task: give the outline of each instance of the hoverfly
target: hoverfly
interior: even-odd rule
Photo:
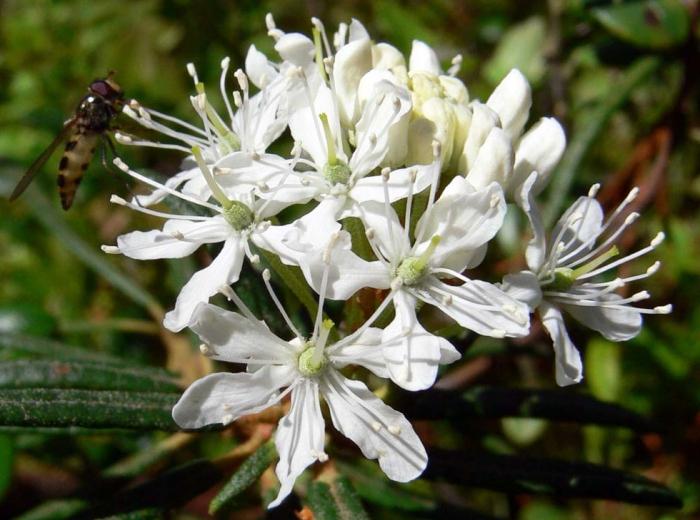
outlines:
[[[88,88],[88,94],[82,99],[73,116],[64,123],[60,132],[50,144],[32,164],[17,184],[10,197],[11,202],[21,195],[56,148],[65,140],[65,149],[60,161],[57,181],[62,206],[65,211],[71,207],[76,191],[93,156],[99,139],[105,139],[112,148],[112,143],[105,134],[110,129],[113,118],[120,113],[125,103],[122,89],[112,78],[113,73],[111,71],[106,78],[93,81]]]

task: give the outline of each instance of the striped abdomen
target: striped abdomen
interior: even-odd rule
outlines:
[[[71,207],[76,191],[89,164],[94,154],[99,135],[94,133],[86,133],[80,126],[70,137],[65,146],[65,150],[59,164],[59,171],[57,180],[62,207],[65,211]]]

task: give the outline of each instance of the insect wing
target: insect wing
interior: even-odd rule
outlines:
[[[57,147],[66,140],[72,131],[77,121],[75,116],[64,123],[63,127],[59,133],[49,145],[30,166],[26,172],[15,187],[9,198],[10,201],[13,201],[21,195],[29,185],[44,164],[50,157]]]

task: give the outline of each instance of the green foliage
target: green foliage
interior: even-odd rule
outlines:
[[[250,457],[245,460],[234,474],[212,501],[209,506],[209,512],[213,514],[230,507],[233,501],[243,492],[255,482],[277,457],[275,447],[270,441],[256,450]]]

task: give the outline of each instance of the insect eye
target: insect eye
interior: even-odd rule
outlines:
[[[89,88],[90,91],[99,96],[106,97],[112,94],[113,90],[107,82],[103,80],[97,80],[92,82]]]

